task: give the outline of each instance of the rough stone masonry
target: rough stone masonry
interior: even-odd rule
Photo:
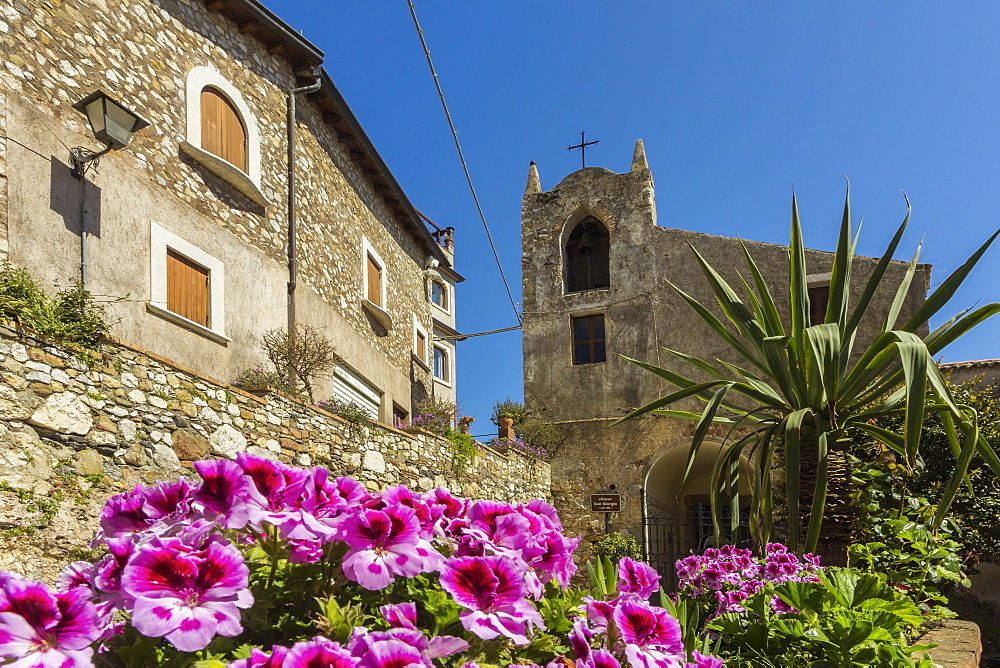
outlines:
[[[85,549],[97,526],[97,517],[105,498],[136,486],[187,474],[194,459],[234,456],[241,451],[303,466],[322,465],[337,475],[350,475],[374,490],[401,483],[419,491],[445,485],[461,496],[517,501],[549,497],[550,467],[517,454],[483,447],[464,471],[455,471],[451,442],[426,432],[407,433],[376,423],[359,427],[331,414],[275,392],[261,398],[198,374],[152,353],[117,342],[109,346],[92,369],[67,350],[0,325],[0,568],[51,582],[65,563],[88,555]]]

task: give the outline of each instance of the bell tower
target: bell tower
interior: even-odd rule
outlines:
[[[601,167],[586,167],[570,174],[551,190],[543,191],[537,165],[532,161],[522,202],[522,267],[524,310],[524,360],[526,405],[544,420],[551,421],[620,417],[621,406],[633,405],[638,388],[649,383],[648,374],[619,358],[623,355],[645,359],[655,341],[648,270],[654,265],[640,261],[656,228],[653,181],[641,139],[635,145],[630,171],[620,174]]]

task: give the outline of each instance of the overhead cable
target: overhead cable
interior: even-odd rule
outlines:
[[[499,256],[491,235],[486,218],[474,187],[470,173],[458,138],[458,134],[449,111],[423,32],[419,24],[412,0],[407,0],[415,28],[417,32],[445,114],[468,185],[484,228],[502,280],[515,315],[520,324],[522,319],[502,267]]]

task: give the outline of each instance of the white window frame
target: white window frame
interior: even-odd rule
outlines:
[[[226,343],[230,340],[225,336],[225,271],[223,262],[151,220],[150,227],[150,282],[151,290],[147,310],[187,329],[221,343]],[[209,273],[209,328],[190,320],[167,309],[167,250],[172,250],[207,269]]]
[[[393,328],[392,319],[387,309],[387,291],[388,277],[387,265],[365,236],[362,236],[360,264],[362,279],[361,283],[362,291],[360,297],[363,308],[367,311],[384,327],[388,330]],[[380,269],[381,279],[379,289],[381,304],[375,304],[368,299],[368,259],[369,255]]]
[[[185,140],[180,143],[181,150],[193,158],[207,169],[228,182],[261,207],[271,206],[271,202],[265,197],[261,189],[261,156],[260,137],[256,119],[239,90],[217,71],[207,66],[195,66],[187,75],[185,90],[186,94],[186,119]],[[201,93],[205,87],[212,87],[224,95],[238,113],[246,131],[247,151],[247,168],[245,172],[226,160],[203,149],[201,131]]]
[[[429,300],[432,305],[439,310],[450,315],[451,311],[452,292],[448,283],[443,278],[431,277],[430,280],[430,291]],[[442,287],[443,293],[444,306],[436,303],[433,299],[433,294],[434,284],[438,284]]]
[[[431,370],[430,361],[426,358],[421,358],[417,352],[417,347],[418,335],[422,336],[424,341],[424,353],[427,357],[432,349],[433,344],[431,339],[427,331],[414,316],[413,324],[412,347],[412,357],[426,370]]]
[[[435,358],[431,359],[432,372],[435,382],[452,388],[454,375],[452,348],[440,343],[433,343],[433,350],[440,350],[444,353],[444,357],[446,378],[439,377],[436,372]]]

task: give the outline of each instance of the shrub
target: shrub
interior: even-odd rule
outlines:
[[[445,435],[454,429],[454,424],[457,407],[453,402],[442,400],[427,400],[417,406],[418,414],[410,420],[411,426],[418,427],[439,435]]]
[[[638,560],[642,559],[642,550],[635,537],[630,534],[611,533],[607,535],[599,541],[593,545],[593,554],[599,557],[606,557],[612,562],[617,563],[621,558],[626,557],[634,560]]]
[[[508,448],[536,461],[548,461],[550,454],[547,449],[535,446],[518,437],[511,439],[503,439],[495,437],[487,443],[492,447],[497,448]]]
[[[277,371],[271,371],[258,367],[245,371],[230,384],[241,389],[260,387],[266,387],[282,391],[297,398],[305,400],[304,396],[293,378]]]
[[[353,402],[345,402],[332,398],[327,401],[321,401],[316,405],[320,408],[336,415],[348,421],[353,427],[358,428],[369,426],[373,420],[371,413],[366,409]]]
[[[453,472],[460,475],[464,473],[471,462],[477,453],[477,447],[471,435],[454,431],[447,431],[445,436],[452,443],[452,466]]]
[[[319,378],[332,373],[341,359],[330,340],[315,328],[304,325],[297,325],[293,332],[283,329],[270,330],[261,336],[261,342],[269,359],[278,371],[294,379],[301,384],[310,401],[314,403],[313,382]]]
[[[516,432],[526,419],[526,411],[523,403],[511,400],[508,396],[504,401],[499,401],[494,404],[491,420],[495,425],[499,425],[499,419],[502,417],[509,417],[513,419],[513,427]]]
[[[92,352],[99,350],[102,341],[109,331],[109,325],[105,319],[106,305],[125,298],[110,298],[99,300],[79,282],[74,282],[70,288],[58,292],[52,297],[47,296],[37,285],[26,269],[13,267],[5,261],[0,267],[0,317],[13,320],[42,334],[77,349],[77,354],[86,361],[93,362]]]

